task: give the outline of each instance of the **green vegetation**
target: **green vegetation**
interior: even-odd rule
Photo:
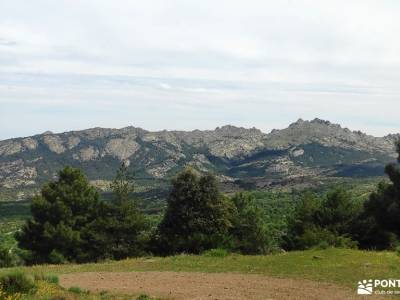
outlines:
[[[42,263],[46,262],[61,263],[67,260],[84,260],[86,254],[84,250],[86,242],[82,237],[86,226],[97,219],[97,208],[99,205],[99,196],[95,189],[90,186],[86,178],[80,170],[67,167],[59,173],[58,180],[47,184],[43,187],[40,194],[34,197],[31,205],[32,219],[28,220],[22,229],[22,231],[17,233],[17,239],[21,248],[29,250],[30,256],[26,258],[29,263]]]
[[[122,165],[111,185],[112,193],[107,201],[103,201],[80,170],[67,167],[59,173],[58,180],[46,184],[34,199],[31,206],[32,217],[16,235],[20,247],[29,251],[19,253],[27,263],[41,263],[88,262],[109,259],[121,259],[149,254],[168,255],[183,253],[199,254],[211,249],[223,249],[229,252],[245,254],[263,254],[282,250],[298,250],[334,247],[373,249],[395,249],[398,239],[398,208],[397,182],[400,172],[396,165],[390,165],[385,169],[392,183],[381,183],[379,189],[366,200],[364,194],[354,197],[352,193],[342,188],[320,192],[264,193],[266,192],[238,193],[230,197],[223,195],[219,190],[216,178],[210,174],[200,175],[191,169],[185,169],[173,179],[165,213],[161,218],[148,218],[138,209],[137,202],[132,200],[133,182],[126,166]],[[14,252],[2,247],[0,253],[0,260],[3,266],[14,266],[20,264],[13,258]]]
[[[29,251],[25,258],[27,263],[61,263],[69,261],[85,262],[101,259],[120,259],[141,254],[144,248],[145,237],[144,233],[148,226],[146,220],[129,198],[132,188],[131,183],[127,181],[126,169],[123,165],[119,171],[112,185],[115,197],[111,202],[100,201],[98,192],[88,183],[86,178],[80,170],[67,167],[60,172],[58,180],[47,184],[42,189],[40,195],[35,196],[31,205],[32,217],[16,236],[20,247]]]
[[[243,192],[228,196],[221,193],[216,178],[209,174],[201,175],[187,168],[173,179],[164,215],[147,216],[139,209],[138,201],[133,199],[134,188],[132,179],[126,166],[122,165],[111,185],[112,192],[105,201],[91,185],[80,170],[68,167],[60,171],[58,179],[44,185],[40,194],[34,197],[31,206],[31,217],[18,232],[18,218],[27,215],[25,203],[0,208],[10,213],[3,219],[16,224],[2,232],[0,248],[0,267],[15,267],[0,270],[0,298],[11,293],[19,293],[27,299],[48,299],[73,296],[77,299],[125,299],[123,295],[119,297],[105,293],[92,294],[76,287],[65,290],[58,286],[58,275],[63,273],[93,271],[184,271],[253,273],[331,282],[349,286],[364,278],[398,278],[400,274],[399,238],[400,234],[400,168],[398,163],[385,167],[389,180],[379,184],[377,190],[371,193],[371,181],[364,186],[355,185],[354,189],[344,186],[331,189],[284,192]],[[51,263],[58,264],[27,267],[19,266],[23,264]],[[12,239],[15,231],[19,248]],[[145,295],[140,295],[138,299],[152,299]],[[151,255],[171,255],[162,258]],[[398,148],[400,164],[400,143]]]
[[[88,300],[125,300],[132,299],[132,295],[118,295],[105,292],[97,294],[91,293],[78,287],[71,287],[67,290],[58,285],[58,277],[54,275],[32,274],[29,272],[12,270],[6,272],[0,272],[0,300],[57,300],[61,299]],[[158,300],[153,298],[146,295],[140,295],[135,299],[141,299]]]
[[[43,281],[54,284],[59,284],[59,277],[57,275],[51,274],[36,273],[34,276],[35,280],[38,281]]]
[[[20,293],[25,293],[25,294],[33,292],[35,288],[34,278],[26,273],[16,271],[9,273],[0,276],[0,284],[2,291],[9,295]]]
[[[15,232],[16,232],[23,226],[24,220],[28,218],[30,214],[29,211],[29,202],[24,201],[4,202],[0,203],[0,267],[15,266],[19,265],[23,263],[21,250],[17,247],[17,242],[14,237]]]
[[[83,237],[86,239],[86,260],[89,261],[107,259],[120,259],[143,255],[149,236],[150,223],[143,214],[139,211],[135,202],[131,200],[131,195],[134,189],[132,181],[128,173],[125,165],[122,165],[111,185],[114,197],[108,202],[101,202],[97,210],[97,218],[86,226]]]
[[[202,253],[203,256],[210,257],[225,257],[229,255],[229,252],[225,249],[217,248],[219,249],[211,249],[206,251]]]
[[[289,234],[287,237],[287,243],[286,247],[290,250],[295,249],[307,249],[313,247],[322,245],[353,248],[358,245],[351,234],[361,212],[361,206],[351,198],[351,195],[346,191],[339,189],[327,194],[325,198],[320,199],[314,194],[306,194],[298,205],[293,218],[289,223]]]
[[[88,292],[87,291],[83,291],[81,288],[77,287],[71,287],[67,290],[69,291],[76,294],[88,294]]]
[[[259,256],[233,254],[225,256],[205,255],[179,255],[162,258],[158,257],[146,257],[116,261],[108,261],[103,263],[52,265],[46,265],[27,267],[20,267],[12,269],[0,269],[0,274],[12,271],[21,271],[27,274],[43,273],[60,274],[88,272],[122,272],[147,271],[207,272],[227,272],[248,273],[289,278],[300,278],[335,283],[353,288],[357,281],[363,278],[400,278],[400,258],[395,252],[383,251],[365,251],[350,249],[329,248],[325,250],[316,250],[294,251],[283,253]]]
[[[378,185],[378,190],[371,195],[369,201],[367,201],[365,206],[367,214],[371,215],[376,221],[378,226],[383,230],[388,231],[400,236],[400,170],[397,164],[390,164],[384,169],[390,180],[390,183],[382,183]],[[397,148],[399,155],[398,162],[400,162],[400,143],[399,141]]]
[[[206,250],[222,246],[231,225],[230,219],[231,209],[230,204],[227,200],[219,191],[215,177],[210,174],[200,177],[192,169],[186,169],[177,176],[173,181],[173,186],[169,197],[167,201],[168,206],[165,214],[157,230],[154,243],[154,252],[162,254],[171,254],[184,252],[189,253],[200,253]]]
[[[254,198],[250,194],[239,193],[234,195],[231,200],[234,206],[231,221],[232,225],[229,234],[230,249],[235,252],[246,254],[264,254],[271,251],[275,245],[273,243],[274,234],[270,230],[264,217],[264,213],[260,207],[256,203]]]

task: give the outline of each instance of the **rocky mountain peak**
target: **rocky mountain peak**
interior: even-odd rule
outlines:
[[[366,134],[360,131],[352,131],[347,128],[342,128],[341,125],[332,123],[328,121],[317,118],[310,121],[300,119],[285,129],[279,130],[273,130],[266,138],[266,143],[267,147],[282,149],[298,145],[315,143],[329,147],[335,147],[367,151],[371,152],[375,151],[384,152],[393,152],[393,143],[387,140],[381,138],[377,138]]]
[[[328,126],[333,124],[330,121],[317,118],[314,119],[309,122],[312,124],[317,124],[324,125]],[[336,125],[340,127],[340,125],[336,124],[334,125]]]
[[[231,125],[225,125],[221,127],[217,127],[214,131],[216,135],[221,134],[233,136],[240,136],[247,137],[245,136],[263,135],[262,131],[254,127],[249,129],[242,127],[238,127]]]
[[[338,124],[331,123],[330,121],[321,119],[320,118],[316,118],[312,120],[304,120],[301,118],[295,122],[289,125],[289,128],[297,127],[301,127],[320,126],[328,126],[326,127],[332,126],[337,128],[341,128],[342,127]]]
[[[376,162],[379,158],[382,172],[385,163],[396,157],[394,149],[394,142],[400,135],[389,135],[382,138],[374,137],[358,131],[351,131],[338,125],[318,118],[313,120],[298,120],[285,129],[274,130],[266,134],[255,128],[246,128],[229,125],[218,127],[214,130],[172,131],[161,131],[151,132],[137,127],[129,126],[121,129],[103,128],[98,127],[85,130],[65,132],[57,134],[48,132],[30,137],[12,139],[0,141],[0,192],[2,187],[13,188],[23,186],[37,186],[49,179],[61,168],[67,164],[82,167],[90,179],[103,180],[111,178],[122,162],[128,162],[145,177],[152,176],[156,178],[168,176],[188,165],[193,166],[199,170],[217,172],[221,177],[233,179],[250,177],[265,178],[283,178],[319,174],[326,171],[321,169],[320,162],[330,161],[329,172],[337,172],[336,165],[346,163],[351,166],[370,163],[372,170],[376,170]]]

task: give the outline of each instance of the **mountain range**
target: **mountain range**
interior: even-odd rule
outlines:
[[[47,180],[55,178],[58,170],[67,165],[82,168],[93,184],[105,189],[123,161],[127,164],[139,182],[149,182],[154,184],[167,180],[186,166],[191,166],[201,172],[213,172],[227,188],[266,188],[277,185],[305,184],[319,181],[324,178],[381,176],[385,165],[396,158],[394,144],[400,135],[394,134],[383,137],[374,137],[358,131],[352,131],[339,125],[320,119],[309,121],[299,120],[286,128],[265,133],[255,128],[248,129],[229,125],[210,130],[178,131],[161,131],[153,132],[134,127],[127,127],[120,129],[96,128],[55,134],[50,132],[28,137],[11,139],[0,141],[0,195],[10,195],[21,198],[29,191],[34,191]]]

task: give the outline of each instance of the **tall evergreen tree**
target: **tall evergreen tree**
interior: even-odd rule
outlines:
[[[114,179],[110,185],[110,187],[113,193],[113,203],[117,204],[125,202],[132,200],[132,194],[134,191],[134,182],[132,174],[129,173],[128,169],[128,165],[124,162],[117,171],[117,173]]]
[[[289,225],[289,233],[286,239],[286,243],[285,247],[290,250],[295,249],[305,249],[324,244],[329,246],[342,247],[356,247],[357,245],[353,238],[351,230],[355,225],[361,212],[361,206],[355,202],[350,193],[342,189],[336,189],[326,194],[325,198],[320,198],[316,195],[311,193],[306,193],[296,208],[295,215]]]
[[[209,174],[204,176],[199,177],[193,170],[188,168],[177,175],[172,182],[172,189],[167,200],[167,209],[163,219],[159,225],[158,230],[158,252],[165,254],[184,252],[191,253],[199,253],[205,250],[218,247],[222,244],[231,225],[229,213],[229,204],[226,198],[219,192],[217,183],[215,177]]]
[[[69,167],[65,167],[58,175],[58,179],[48,183],[43,186],[39,195],[34,196],[31,206],[32,218],[28,220],[16,237],[21,248],[29,250],[31,254],[30,263],[42,263],[47,262],[58,263],[65,260],[74,261],[80,261],[84,254],[83,248],[84,242],[81,236],[82,230],[97,217],[97,213],[99,204],[99,196],[95,189],[90,185],[87,179],[80,170]]]
[[[230,230],[232,250],[240,252],[244,254],[264,254],[269,251],[270,241],[267,225],[265,221],[265,217],[261,209],[256,205],[254,197],[248,194],[242,193],[237,193],[232,198],[234,209],[232,216],[232,226]]]
[[[108,203],[103,202],[100,207],[98,216],[85,230],[83,235],[86,242],[86,260],[113,259],[121,259],[141,255],[144,251],[147,238],[147,231],[149,227],[147,219],[139,210],[132,196],[134,189],[134,183],[126,165],[122,164],[110,186],[113,193],[113,199]]]
[[[394,233],[397,237],[400,237],[400,169],[399,165],[400,161],[400,141],[396,143],[397,152],[399,155],[397,164],[390,164],[386,166],[385,171],[389,178],[390,183],[384,182],[380,183],[376,192],[372,193],[369,199],[365,204],[366,213],[374,218],[379,228],[385,231]]]

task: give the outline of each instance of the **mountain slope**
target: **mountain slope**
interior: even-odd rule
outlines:
[[[150,132],[140,128],[130,127],[119,129],[109,129],[99,128],[55,134],[48,132],[36,136],[0,141],[0,191],[8,194],[29,189],[35,189],[44,182],[54,177],[59,169],[66,165],[70,165],[82,168],[92,181],[99,184],[112,178],[122,161],[129,163],[131,169],[138,178],[155,179],[163,179],[168,178],[189,164],[202,172],[210,171],[215,173],[222,181],[233,186],[265,187],[274,184],[285,184],[310,181],[332,176],[375,176],[383,174],[383,166],[395,158],[394,143],[399,135],[392,135],[380,138],[353,131],[320,119],[305,122],[301,119],[282,130],[274,130],[268,135],[255,128],[249,129],[235,127],[230,125],[206,131],[170,131]]]

